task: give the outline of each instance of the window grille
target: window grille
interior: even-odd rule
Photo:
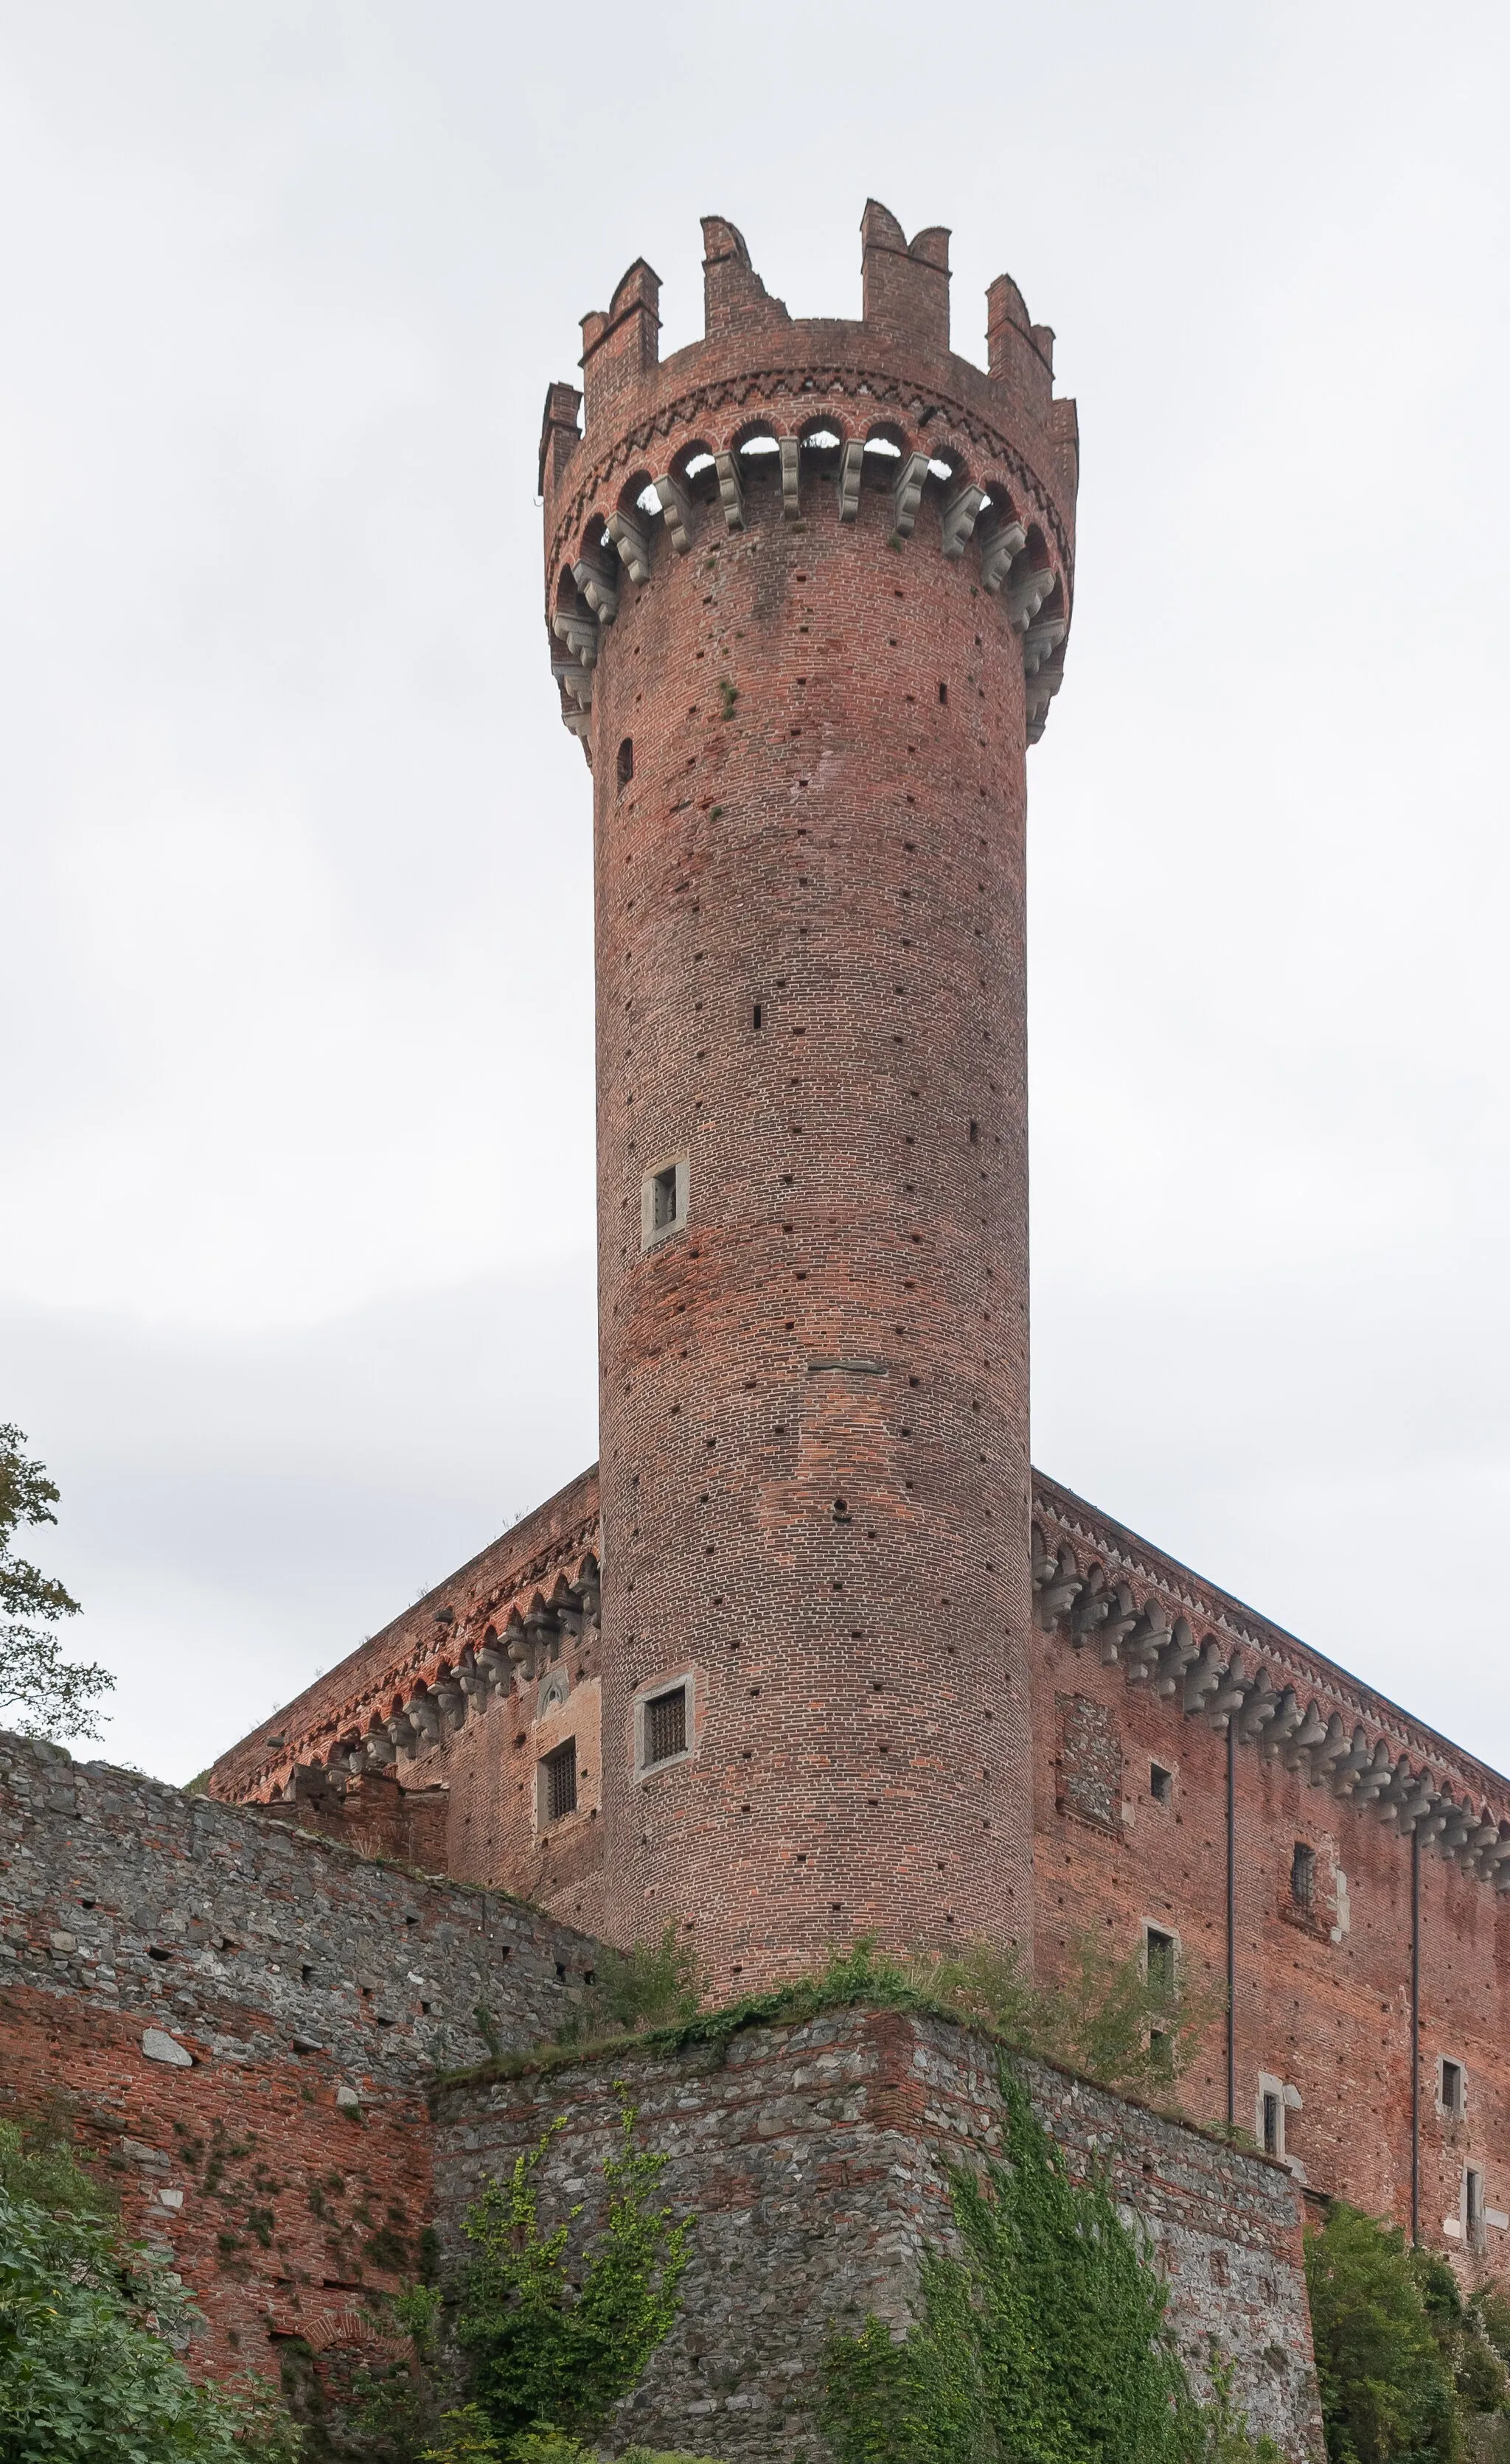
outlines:
[[[541,1766],[542,1797],[541,1810],[543,1819],[547,1824],[557,1822],[577,1809],[577,1775],[575,1743],[573,1739],[564,1744],[543,1759]]]
[[[1272,2091],[1265,2091],[1262,2098],[1262,2123],[1263,2148],[1266,2155],[1282,2159],[1284,2152],[1283,2101],[1279,2094]]]
[[[650,1699],[644,1706],[644,1761],[647,1768],[685,1752],[687,1748],[686,1689],[683,1685]]]
[[[1314,1907],[1316,1857],[1315,1849],[1303,1842],[1296,1842],[1293,1849],[1291,1880],[1291,1897],[1294,1906],[1309,1914]]]
[[[1443,2058],[1440,2064],[1440,2104],[1445,2115],[1460,2117],[1465,2107],[1463,2067],[1457,2060]]]

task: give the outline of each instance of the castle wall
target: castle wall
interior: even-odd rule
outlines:
[[[1499,1886],[1504,1782],[1183,1570],[1151,1561],[1130,1535],[1042,1485],[1043,1529],[1076,1531],[1080,1565],[1151,1576],[1137,1604],[1159,1608],[1171,1651],[1191,1670],[1202,1637],[1217,1635],[1225,1668],[1246,1648],[1248,1674],[1230,1715],[1204,1684],[1188,1709],[1183,1674],[1161,1688],[1157,1662],[1102,1656],[1093,1623],[1076,1639],[1073,1607],[1041,1624],[1034,1653],[1035,1727],[1045,1745],[1034,1774],[1039,1974],[1064,1968],[1084,1936],[1125,1957],[1153,1926],[1176,1938],[1185,1986],[1213,2013],[1181,2099],[1195,2115],[1216,2122],[1227,2113],[1227,1717],[1234,1718],[1234,2121],[1262,2139],[1264,2088],[1283,2098],[1283,2150],[1303,2184],[1411,2228],[1411,1859],[1418,1862],[1420,1984],[1419,2221],[1423,2240],[1448,2254],[1470,2282],[1510,2264],[1510,1895]],[[1413,1789],[1357,1793],[1337,1748],[1357,1734],[1364,1771],[1410,1773]],[[1463,2112],[1444,2111],[1439,2092],[1443,2057],[1463,2067]],[[1297,1848],[1314,1859],[1309,1905],[1293,1885]],[[1464,2185],[1470,2167],[1479,2175],[1480,2229],[1473,2233]],[[1409,1810],[1430,1796],[1449,1813],[1425,1816],[1413,1849]],[[1243,1734],[1245,1710],[1253,1704],[1270,1716]],[[1152,1788],[1154,1771],[1168,1774],[1166,1802]]]
[[[167,2255],[202,2305],[207,2324],[193,2365],[224,2374],[241,2367],[277,2375],[278,2343],[298,2335],[320,2345],[369,2338],[357,2311],[364,2290],[413,2275],[431,2206],[431,2132],[424,2096],[436,2065],[484,2057],[479,2004],[500,2045],[522,2048],[552,2033],[590,1969],[596,1947],[575,1931],[505,1899],[381,1864],[255,1815],[13,1737],[0,1735],[0,2119],[25,2115],[57,2102],[120,2183],[125,2227]]]
[[[953,2245],[944,2167],[978,2163],[1000,2145],[1002,2111],[994,2051],[962,2029],[894,2013],[833,2013],[805,2026],[745,2031],[722,2050],[580,2064],[544,2077],[448,2087],[439,2097],[435,2159],[436,2215],[443,2247],[455,2255],[465,2208],[564,2115],[540,2172],[542,2221],[552,2226],[581,2202],[587,2233],[601,2213],[601,2171],[626,2101],[638,2112],[637,2141],[672,2156],[661,2185],[673,2209],[695,2219],[681,2316],[617,2419],[611,2442],[711,2451],[734,2464],[784,2464],[829,2453],[815,2427],[823,2343],[833,2327],[852,2333],[873,2310],[899,2334],[916,2315],[922,2244]],[[1025,2071],[1034,2107],[1077,2173],[1104,2164],[1119,2202],[1144,2225],[1169,2289],[1171,2324],[1198,2385],[1204,2383],[1212,2338],[1233,2365],[1235,2399],[1290,2457],[1320,2459],[1321,2447],[1295,2184],[1284,2169],[1036,2063]]]

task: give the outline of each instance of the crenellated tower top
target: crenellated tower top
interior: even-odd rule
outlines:
[[[1053,329],[1032,323],[1017,286],[1004,275],[988,287],[985,370],[950,348],[948,231],[929,227],[908,241],[894,214],[872,199],[862,217],[862,313],[859,319],[794,319],[758,276],[740,231],[721,216],[703,218],[704,337],[663,362],[659,356],[659,276],[640,258],[626,271],[608,308],[583,319],[582,389],[558,382],[545,396],[539,479],[545,505],[547,619],[564,721],[589,752],[594,667],[625,581],[644,587],[661,555],[688,556],[705,525],[731,535],[757,519],[854,521],[864,494],[889,492],[893,546],[942,555],[1000,607],[1000,621],[1022,638],[1029,741],[1036,740],[1061,678],[1071,606],[1078,435],[1074,402],[1053,394]]]

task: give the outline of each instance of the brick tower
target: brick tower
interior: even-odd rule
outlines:
[[[864,212],[862,319],[797,321],[766,292],[732,225],[704,221],[705,339],[660,362],[656,275],[640,260],[584,325],[583,389],[551,387],[542,443],[548,627],[565,723],[585,744],[594,788],[603,1592],[602,1893],[589,1914],[611,1940],[686,1928],[719,1991],[774,1977],[861,1931],[900,1947],[1030,1935],[1032,1826],[1026,1052],[1024,1004],[1025,757],[1060,678],[1070,603],[1077,437],[1073,404],[1052,398],[1052,341],[1005,276],[988,290],[986,371],[950,351],[946,232],[904,233],[877,203]]]

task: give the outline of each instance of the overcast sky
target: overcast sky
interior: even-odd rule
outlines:
[[[106,1751],[181,1780],[594,1454],[589,781],[557,712],[542,642],[535,456],[545,383],[574,374],[580,320],[640,253],[662,274],[667,351],[700,323],[699,213],[729,214],[792,313],[857,315],[863,201],[953,230],[955,347],[984,359],[984,286],[1006,268],[1057,336],[1059,381],[1080,400],[1083,467],[1075,641],[1044,742],[1031,755],[1034,1460],[1506,1769],[1510,1767],[1509,866],[1507,862],[1506,11],[1500,6],[1153,5],[776,11],[504,7],[492,0],[0,0],[0,1399],[63,1485],[62,1520],[38,1551],[86,1602],[72,1639],[120,1673]]]

